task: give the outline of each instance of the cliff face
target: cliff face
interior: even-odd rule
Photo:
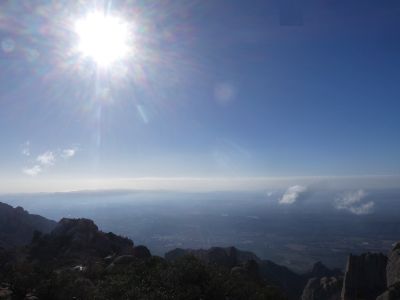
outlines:
[[[386,269],[387,283],[388,287],[389,287],[399,282],[400,282],[400,242],[394,246],[394,247],[390,253],[388,258],[387,271]]]
[[[386,271],[387,285],[387,289],[382,295],[377,298],[377,300],[396,300],[400,299],[400,243],[397,243],[389,254],[387,266]]]
[[[44,233],[48,233],[56,226],[56,222],[47,219],[38,215],[30,214],[21,207],[14,208],[8,204],[0,203],[0,247],[9,249],[15,246],[20,246],[28,244],[32,239],[34,231],[39,231]]]
[[[374,254],[368,253],[358,256],[354,255],[350,255],[348,259],[341,296],[343,300],[354,300],[358,299],[369,300],[375,300],[379,295],[385,291],[386,287],[386,273],[387,257],[382,254]]]

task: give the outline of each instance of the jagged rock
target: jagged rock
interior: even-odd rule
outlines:
[[[387,282],[387,286],[389,287],[399,282],[400,282],[400,242],[394,246],[388,257],[387,269],[386,270]]]
[[[330,269],[323,264],[323,263],[319,261],[315,263],[310,271],[305,274],[306,277],[311,278],[334,277],[341,276],[344,275],[340,269]]]
[[[387,257],[382,254],[376,254],[369,253],[358,256],[354,255],[350,255],[348,259],[344,280],[341,296],[343,300],[353,300],[357,299],[370,300],[375,300],[377,296],[378,296],[384,292],[386,288],[386,273]]]
[[[342,278],[330,277],[323,277],[321,278],[310,278],[304,290],[301,299],[304,300],[340,300],[343,280]]]
[[[148,248],[142,245],[138,245],[140,246],[135,246],[133,249],[134,257],[138,258],[139,259],[145,259],[151,257],[151,253]]]

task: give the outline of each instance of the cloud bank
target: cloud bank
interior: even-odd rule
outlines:
[[[307,186],[295,185],[288,188],[279,201],[279,204],[284,204],[286,205],[295,203],[298,200],[299,196],[307,190]]]
[[[357,215],[363,215],[372,213],[374,209],[375,203],[372,201],[364,201],[367,194],[364,190],[360,189],[359,190],[347,192],[338,197],[335,202],[335,208],[341,210],[345,210]]]

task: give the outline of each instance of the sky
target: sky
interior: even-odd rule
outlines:
[[[144,187],[165,188],[168,181],[174,189],[192,182],[200,189],[216,181],[225,183],[212,188],[237,188],[238,182],[249,188],[264,186],[269,179],[290,180],[292,185],[311,178],[366,178],[364,185],[376,177],[382,185],[399,186],[400,166],[400,84],[400,2],[393,0],[310,0],[238,1],[230,0],[196,1],[142,1],[1,1],[0,9],[0,192],[67,190],[110,187],[125,188]],[[95,11],[106,12],[130,27],[127,42],[130,54],[105,67],[77,50],[80,38],[76,23]]]

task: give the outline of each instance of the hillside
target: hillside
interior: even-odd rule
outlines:
[[[1,240],[1,244],[8,244],[7,248],[0,248],[0,299],[50,299],[54,300],[79,299],[244,299],[335,300],[399,300],[400,270],[400,247],[397,243],[388,256],[378,253],[368,253],[360,255],[349,255],[344,275],[340,270],[331,270],[318,261],[309,272],[298,274],[287,268],[271,261],[261,259],[251,252],[240,250],[234,247],[213,247],[209,249],[176,249],[166,253],[165,258],[152,255],[149,249],[142,245],[136,245],[128,238],[101,231],[93,221],[88,219],[70,219],[64,218],[57,223],[35,215],[31,215],[22,209],[3,205],[1,214],[9,219],[2,219],[2,230],[9,234],[0,236],[19,242],[14,245],[21,245],[25,243],[24,247],[11,247],[6,240]],[[48,233],[39,232],[38,228],[44,228]]]
[[[188,256],[170,262],[160,257],[153,256],[145,246],[137,246],[129,239],[100,231],[92,221],[87,219],[62,219],[50,234],[36,233],[31,243],[22,250],[0,250],[0,295],[4,295],[3,299],[47,299],[52,300],[83,299],[261,299],[279,300],[285,298],[277,288],[257,276],[253,276],[254,264],[241,264],[237,273],[229,268],[209,265],[194,257]],[[241,267],[245,272],[239,272]]]
[[[56,222],[47,219],[41,216],[28,213],[21,207],[12,208],[12,206],[0,202],[0,247],[7,248],[28,244],[31,240],[35,231],[39,231],[44,233],[48,233],[56,226]]]

